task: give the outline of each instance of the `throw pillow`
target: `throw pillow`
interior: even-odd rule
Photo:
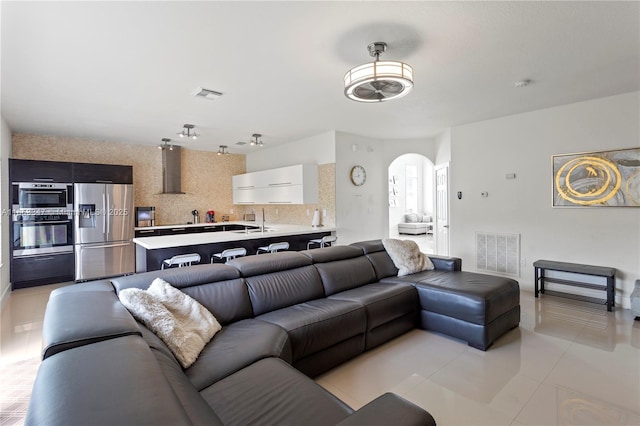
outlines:
[[[426,270],[436,269],[428,256],[420,251],[416,242],[411,240],[387,239],[383,239],[382,242],[387,252],[398,270],[398,277]]]
[[[419,221],[419,218],[417,214],[415,213],[408,213],[410,214],[405,214],[405,222],[408,223],[415,223]]]
[[[184,368],[190,367],[195,361],[204,347],[222,327],[211,313],[194,299],[172,286],[158,277],[152,284],[147,291],[135,288],[122,290],[118,295],[123,304],[133,315],[137,319],[164,341]]]

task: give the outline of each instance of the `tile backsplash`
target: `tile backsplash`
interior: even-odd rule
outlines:
[[[12,137],[12,158],[25,159],[129,165],[133,166],[135,206],[156,206],[156,225],[182,224],[193,221],[191,211],[195,209],[200,212],[200,221],[204,222],[206,210],[215,210],[217,222],[222,219],[222,215],[229,215],[231,220],[242,220],[246,207],[232,204],[232,175],[246,173],[245,156],[240,154],[219,156],[214,152],[182,148],[182,190],[186,194],[162,194],[162,152],[155,146],[127,144],[118,142],[97,141],[67,137],[14,133]],[[316,207],[321,213],[321,223],[327,226],[335,226],[335,163],[319,165],[319,201],[317,205],[285,205],[251,206],[256,213],[256,220],[261,219],[261,210],[264,206],[267,223],[310,224]],[[322,210],[326,210],[326,216],[322,217]]]

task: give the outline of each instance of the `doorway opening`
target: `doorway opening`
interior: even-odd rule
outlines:
[[[435,226],[434,177],[434,165],[428,158],[420,154],[408,153],[400,156],[393,160],[388,169],[389,195],[389,238],[412,239],[418,244],[421,251],[428,254],[434,254],[436,249],[434,233]]]

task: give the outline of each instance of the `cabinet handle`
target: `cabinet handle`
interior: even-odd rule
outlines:
[[[270,201],[267,203],[272,204],[291,204],[294,202],[292,201]]]
[[[96,180],[96,183],[113,183],[113,181],[111,180]]]
[[[33,260],[36,261],[49,261],[54,260],[54,257],[34,257]]]
[[[293,183],[289,182],[281,182],[279,183],[270,183],[269,186],[275,186],[290,185]]]
[[[172,228],[171,231],[183,231],[187,228]]]
[[[136,231],[141,234],[153,233],[156,231],[154,230],[138,230],[140,231]]]
[[[52,182],[55,180],[52,178],[33,178],[34,181]]]
[[[252,185],[248,186],[240,186],[236,188],[238,189],[247,189],[254,188],[254,186]]]
[[[256,203],[252,201],[247,201],[245,202],[239,202],[235,204],[252,204]]]

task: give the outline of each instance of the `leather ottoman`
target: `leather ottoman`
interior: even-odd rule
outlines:
[[[432,276],[426,281],[416,282],[421,308],[421,324],[424,329],[442,332],[467,341],[470,346],[485,350],[499,337],[507,331],[518,326],[520,318],[519,287],[517,281],[509,278],[463,271],[457,271],[449,273]]]

